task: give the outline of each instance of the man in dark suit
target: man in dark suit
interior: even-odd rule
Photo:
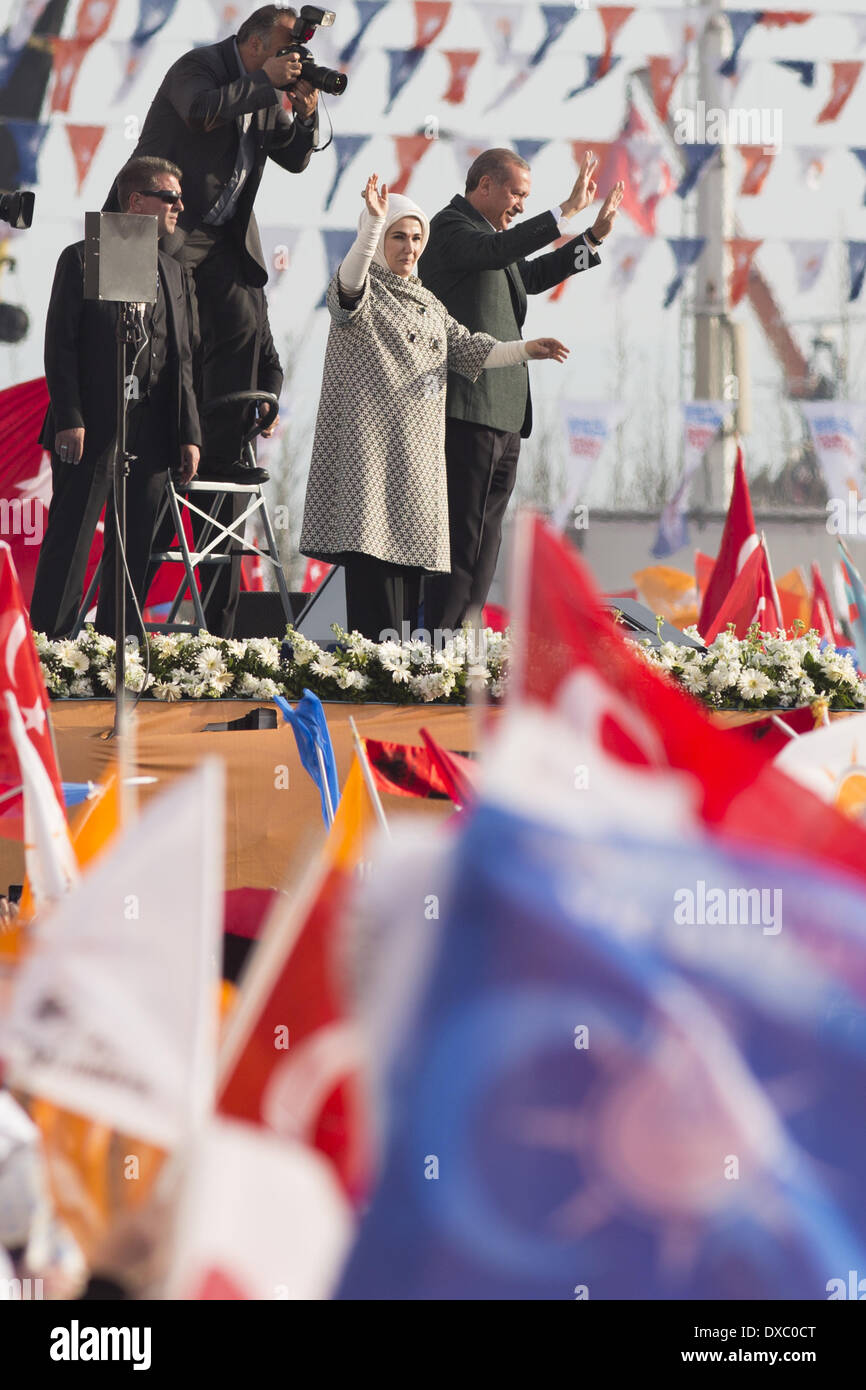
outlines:
[[[113,634],[115,624],[114,587],[116,532],[111,483],[111,466],[117,430],[117,303],[84,299],[84,241],[65,248],[58,261],[46,322],[45,367],[50,403],[39,441],[51,452],[53,495],[39,557],[30,612],[32,627],[54,639],[69,634],[80,606],[87,561],[100,513],[106,503],[103,571],[97,615],[98,630]],[[157,302],[143,307],[139,321],[141,348],[129,377],[127,447],[133,457],[127,487],[127,560],[135,596],[142,603],[156,515],[169,467],[177,469],[181,481],[190,481],[198,467],[201,438],[193,382],[184,275],[178,263],[159,249]],[[131,159],[118,176],[119,202],[125,212],[157,217],[159,239],[171,235],[182,207],[180,170],[169,161],[152,157]],[[139,631],[134,606],[127,594],[127,631]]]
[[[185,208],[167,251],[177,256],[194,277],[201,328],[195,386],[202,406],[224,395],[257,388],[266,309],[263,288],[269,278],[253,208],[267,158],[293,174],[305,170],[318,139],[317,91],[301,79],[298,55],[275,56],[294,41],[290,31],[296,10],[269,4],[255,11],[240,27],[236,36],[186,53],[168,71],[148,111],[135,154],[156,154],[176,161],[185,171]],[[239,444],[245,430],[246,414],[235,406],[233,415],[223,411],[203,419],[204,441],[201,477],[246,483],[267,481],[265,469],[237,469]],[[237,601],[237,565],[222,567],[204,614],[210,631],[227,638],[232,634]],[[217,516],[225,525],[241,516],[247,498],[229,493],[221,501]],[[288,87],[294,117],[284,109],[282,95]],[[203,523],[194,517],[194,533],[200,536]]]
[[[255,389],[263,325],[263,288],[269,279],[253,207],[267,158],[293,174],[305,170],[318,137],[317,91],[301,79],[298,55],[275,56],[293,41],[290,30],[296,10],[269,4],[256,11],[240,27],[236,36],[185,54],[168,71],[147,113],[135,154],[154,154],[175,161],[184,169],[184,209],[167,250],[193,272],[198,298],[201,340],[201,373],[197,385],[201,405],[234,391]],[[210,429],[206,419],[202,476],[231,475],[236,460],[234,432],[225,428],[224,416],[219,428]],[[288,88],[294,117],[283,106],[283,89]],[[236,434],[244,432],[239,417]]]
[[[598,249],[611,228],[624,191],[619,183],[608,195],[591,229],[550,253],[528,261],[524,258],[572,230],[571,219],[594,201],[596,159],[588,152],[570,195],[561,205],[512,228],[509,224],[522,213],[530,191],[530,166],[510,149],[490,149],[479,156],[468,171],[465,196],[458,195],[431,220],[429,242],[417,266],[422,283],[444,303],[451,315],[473,332],[484,331],[505,342],[522,336],[529,294],[543,293],[574,273],[599,265]],[[447,389],[446,454],[449,501],[451,573],[424,582],[424,621],[427,631],[458,628],[470,612],[482,609],[493,579],[500,546],[503,517],[515,483],[520,441],[531,433],[532,409],[526,364],[485,373],[474,383],[449,372]]]

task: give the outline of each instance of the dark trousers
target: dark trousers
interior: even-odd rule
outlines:
[[[99,518],[109,493],[111,448],[96,458],[86,458],[76,465],[63,462],[52,452],[51,461],[53,489],[46,528],[40,549],[30,609],[30,619],[33,630],[45,632],[51,640],[67,636],[72,630],[81,603],[88,558]]]
[[[30,610],[31,626],[55,639],[70,634],[81,604],[87,563],[100,513],[106,505],[102,571],[96,622],[99,631],[114,635],[114,573],[116,533],[111,482],[112,445],[95,462],[91,459],[72,466],[52,455],[53,492],[46,529],[41,546]],[[169,461],[163,437],[146,416],[148,407],[141,403],[130,410],[127,441],[130,452],[137,454],[127,481],[127,560],[139,605],[143,604],[149,555],[156,514],[163,490]],[[133,605],[127,594],[127,633],[142,637]]]
[[[128,450],[136,456],[131,464],[126,486],[126,563],[130,576],[125,585],[125,623],[127,635],[136,635],[142,642],[143,634],[129,586],[129,579],[139,607],[143,610],[147,594],[150,555],[157,515],[164,492],[169,465],[179,463],[172,453],[167,431],[148,405],[143,403],[130,412],[127,442]],[[107,499],[104,533],[102,569],[95,625],[99,632],[115,636],[116,616],[115,593],[115,568],[117,561],[117,532],[113,489]]]
[[[451,573],[427,578],[424,585],[424,625],[430,631],[459,628],[470,610],[483,608],[495,573],[500,548],[503,518],[515,484],[520,445],[520,434],[493,429],[470,422],[449,418],[446,422],[446,460],[448,489]]]
[[[202,227],[189,234],[180,257],[194,275],[198,305],[200,344],[196,366],[196,390],[200,407],[230,393],[257,388],[264,309],[264,290],[243,282],[239,252],[231,233],[223,229]],[[241,438],[248,427],[249,407],[235,407],[202,416],[202,470],[212,466],[223,469],[239,462]],[[241,557],[237,554],[229,565],[219,567],[211,596],[204,609],[208,632],[227,638],[233,634],[239,591]],[[224,525],[237,519],[250,498],[228,493],[220,503],[217,517]],[[193,514],[192,521],[196,547],[206,524]],[[213,568],[201,571],[207,588],[213,575]],[[239,544],[231,543],[230,552],[237,550]]]
[[[347,607],[347,626],[349,631],[357,631],[367,638],[377,642],[388,639],[382,635],[397,633],[397,640],[403,640],[403,622],[408,622],[410,634],[417,626],[422,570],[415,568],[399,566],[362,554],[351,554],[344,560]]]

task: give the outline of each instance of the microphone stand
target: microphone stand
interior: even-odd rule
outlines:
[[[136,344],[135,305],[125,301],[118,304],[117,334],[117,429],[112,471],[117,525],[115,563],[115,718],[112,737],[120,741],[126,735],[125,654],[126,520],[126,483],[132,458],[127,449],[127,385],[126,380],[127,346]]]

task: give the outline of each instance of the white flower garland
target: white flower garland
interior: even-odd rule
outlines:
[[[433,702],[465,703],[467,689],[476,685],[495,699],[503,695],[510,636],[488,628],[476,633],[468,628],[454,634],[439,649],[419,639],[403,644],[395,642],[375,643],[355,633],[349,634],[334,626],[338,649],[329,652],[289,627],[286,638],[256,638],[245,641],[217,639],[205,633],[150,635],[150,671],[136,638],[127,638],[126,683],[127,689],[164,703],[184,699],[233,699],[272,700],[277,693],[293,700],[309,687],[323,700],[400,703]],[[108,697],[115,692],[115,642],[87,627],[76,640],[49,641],[42,633],[33,634],[48,694],[55,699]]]

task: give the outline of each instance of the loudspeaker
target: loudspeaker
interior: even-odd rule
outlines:
[[[302,635],[324,647],[332,647],[337,643],[330,624],[335,623],[345,630],[347,626],[345,571],[342,565],[337,565],[330,571],[312,596],[301,614],[295,621],[295,627]]]
[[[640,639],[649,638],[652,646],[656,648],[669,641],[681,646],[691,647],[703,652],[707,650],[701,642],[689,637],[664,620],[659,627],[655,614],[649,608],[633,599],[615,596],[604,596],[602,601],[606,609],[612,614],[617,613],[621,614],[621,623],[628,633]]]
[[[85,256],[84,299],[112,302],[155,303],[157,295],[158,218],[137,214],[86,212],[85,217]]]
[[[287,623],[279,592],[254,592],[240,591],[238,598],[234,631],[234,636],[239,639],[258,637],[272,637],[283,638]]]

